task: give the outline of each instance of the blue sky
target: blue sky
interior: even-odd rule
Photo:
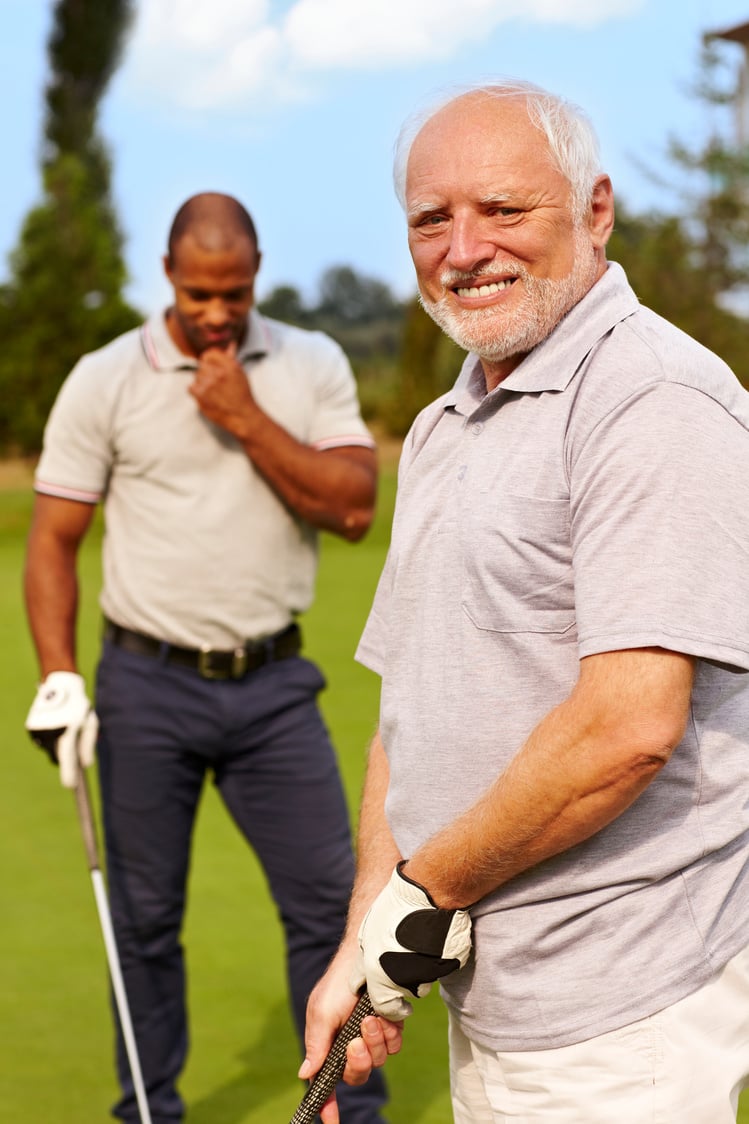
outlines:
[[[146,312],[169,297],[159,266],[167,229],[178,204],[197,190],[221,190],[239,196],[255,217],[265,258],[257,287],[261,297],[276,284],[291,283],[310,300],[323,269],[341,263],[386,281],[401,296],[415,290],[403,220],[391,187],[391,149],[402,119],[428,95],[442,87],[504,75],[526,78],[575,100],[587,110],[600,136],[604,167],[612,175],[616,193],[637,211],[670,202],[641,166],[674,172],[663,157],[669,134],[693,141],[710,128],[709,112],[691,96],[702,32],[749,21],[748,0],[493,0],[138,0],[136,25],[103,105],[99,125],[113,155],[115,200],[126,240],[130,300]],[[4,167],[0,235],[3,272],[26,211],[40,198],[38,157],[51,0],[1,0],[0,87],[4,109]],[[737,68],[742,51],[731,47]]]

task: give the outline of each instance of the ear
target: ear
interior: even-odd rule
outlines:
[[[169,281],[173,284],[173,271],[169,255],[165,253],[162,258],[162,264],[165,274]]]
[[[589,226],[593,246],[597,249],[603,249],[607,243],[613,230],[615,213],[613,191],[610,179],[607,175],[601,175],[596,180],[592,191],[589,221]]]

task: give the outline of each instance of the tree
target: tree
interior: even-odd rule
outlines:
[[[413,298],[406,308],[400,353],[398,358],[396,383],[382,410],[384,423],[391,434],[401,436],[405,435],[417,413],[429,403],[449,389],[456,380],[466,352],[451,340],[424,310],[418,298]]]
[[[725,77],[725,58],[714,43],[708,43],[700,54],[699,77],[693,91],[710,111],[713,127],[705,142],[692,146],[672,136],[666,150],[678,173],[668,185],[679,184],[680,214],[652,213],[636,216],[618,201],[616,227],[608,248],[609,257],[623,264],[638,298],[722,357],[745,385],[749,386],[749,332],[745,313],[749,283],[749,195],[746,188],[749,172],[749,153],[745,145],[730,143],[717,123],[736,97]]]
[[[51,74],[45,93],[46,106],[41,163],[43,198],[24,220],[16,248],[10,256],[10,281],[0,289],[0,325],[5,343],[0,359],[0,448],[33,452],[39,448],[44,422],[62,381],[79,356],[98,347],[139,321],[139,315],[125,303],[122,292],[126,279],[121,236],[110,194],[111,163],[96,126],[99,103],[119,60],[132,13],[130,0],[58,0],[53,9],[53,24],[47,45]]]
[[[310,317],[310,311],[305,306],[301,295],[298,289],[292,285],[284,284],[275,287],[262,301],[258,302],[258,310],[268,317],[292,324],[305,325],[309,323]]]
[[[349,266],[338,265],[328,268],[321,277],[319,288],[319,303],[315,312],[322,317],[331,317],[349,324],[366,324],[381,320],[386,320],[401,316],[401,306],[384,282],[358,273]]]
[[[735,79],[727,73],[727,56],[715,39],[705,43],[700,56],[699,71],[694,93],[710,112],[712,125],[707,141],[699,147],[692,147],[675,137],[670,138],[669,153],[674,163],[687,173],[689,183],[696,182],[697,188],[684,191],[685,209],[694,233],[697,263],[707,282],[710,293],[721,297],[749,285],[749,195],[746,188],[749,174],[749,150],[744,139],[731,144],[725,137],[726,120],[734,114],[739,93],[735,88]]]
[[[398,353],[405,306],[393,295],[386,282],[360,274],[350,266],[336,265],[325,270],[318,283],[317,304],[306,305],[299,291],[289,283],[276,286],[258,305],[259,310],[268,316],[296,325],[325,332],[337,340],[347,353],[358,375],[378,379],[383,366],[390,366]]]

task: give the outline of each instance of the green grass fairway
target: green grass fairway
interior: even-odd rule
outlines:
[[[51,764],[28,740],[22,728],[38,675],[21,603],[21,568],[31,503],[30,488],[19,484],[0,490],[0,694],[3,715],[0,854],[4,903],[0,928],[0,1121],[28,1124],[105,1124],[115,1094],[105,954],[72,795],[62,790]],[[258,866],[210,786],[202,802],[196,834],[185,942],[188,950],[192,1045],[182,1089],[189,1106],[188,1124],[281,1124],[290,1119],[304,1087],[294,1078],[299,1059],[286,1002],[280,928]],[[386,552],[394,491],[394,472],[384,472],[377,522],[369,536],[355,547],[324,537],[317,603],[304,622],[307,652],[320,662],[330,681],[322,704],[339,752],[353,816],[357,808],[366,747],[377,716],[378,680],[351,659]],[[407,1025],[404,1052],[388,1064],[391,1124],[446,1124],[450,1121],[444,1011],[435,993],[421,1002]],[[82,666],[90,678],[98,647],[98,524],[83,552]],[[738,1119],[749,1124],[749,1108]]]
[[[2,700],[4,777],[0,790],[0,864],[3,874],[4,903],[0,937],[0,1120],[39,1124],[104,1124],[115,1095],[105,953],[72,796],[60,788],[55,770],[27,738],[22,725],[36,685],[37,672],[21,602],[21,570],[31,504],[30,489],[18,486],[0,491],[0,691]],[[286,1003],[281,931],[259,867],[210,785],[205,792],[196,833],[186,932],[192,1035],[191,1054],[181,1087],[189,1105],[188,1124],[265,1124],[289,1120],[305,1087],[294,1077],[300,1060]],[[325,535],[317,604],[304,623],[306,651],[322,665],[330,684],[321,701],[338,749],[353,815],[357,807],[367,745],[377,718],[378,680],[352,659],[387,546],[395,478],[391,470],[383,478],[377,524],[364,542],[353,547]],[[408,1048],[389,1069],[392,1098],[391,1124],[441,1124],[449,1120],[444,1013],[437,996],[428,997],[409,1026]],[[98,524],[83,552],[82,665],[90,677],[98,647]]]

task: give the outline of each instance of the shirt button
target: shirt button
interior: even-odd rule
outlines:
[[[483,424],[478,422],[473,424],[472,428],[472,432],[474,435],[478,435],[482,432],[483,428]]]

